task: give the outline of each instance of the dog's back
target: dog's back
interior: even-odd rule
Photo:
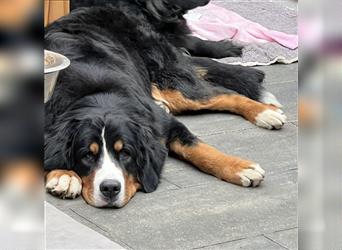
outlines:
[[[85,8],[77,9],[69,15],[62,18],[51,25],[46,29],[45,42],[45,48],[51,50],[64,54],[72,61],[71,66],[60,74],[57,86],[51,100],[47,105],[47,112],[51,115],[57,115],[61,113],[77,100],[85,96],[101,92],[120,91],[128,95],[137,92],[141,95],[150,93],[150,75],[145,54],[149,53],[151,58],[153,52],[148,50],[155,38],[157,34],[152,32],[152,29],[142,15],[134,14],[134,9],[128,5],[120,5],[113,7],[103,7]],[[161,56],[155,55],[157,61]]]

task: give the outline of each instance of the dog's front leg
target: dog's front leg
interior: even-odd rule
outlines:
[[[176,125],[172,126],[173,130],[171,133],[172,137],[169,143],[169,149],[179,157],[189,162],[202,171],[205,172],[225,181],[246,187],[257,187],[263,180],[266,172],[256,163],[233,156],[227,155],[201,141],[191,134],[183,124],[176,122]]]

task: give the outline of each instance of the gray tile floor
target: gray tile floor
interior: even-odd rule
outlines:
[[[128,249],[150,250],[155,249],[251,249],[256,250],[297,249],[297,64],[290,65],[274,65],[261,68],[267,74],[265,87],[276,95],[281,102],[289,119],[281,131],[270,131],[255,127],[240,117],[229,114],[206,114],[179,117],[190,129],[202,139],[223,151],[253,160],[261,164],[267,172],[266,179],[260,187],[255,189],[243,188],[223,182],[201,172],[185,163],[169,158],[165,166],[160,186],[156,192],[150,194],[138,193],[127,206],[119,210],[107,209],[97,209],[89,206],[80,198],[73,200],[60,200],[48,195],[46,200],[73,218]]]
[[[46,239],[45,250],[58,250],[75,249],[90,250],[98,249],[125,250],[121,246],[110,240],[101,234],[80,223],[76,221],[66,214],[62,212],[55,207],[49,203],[45,203],[46,229]]]

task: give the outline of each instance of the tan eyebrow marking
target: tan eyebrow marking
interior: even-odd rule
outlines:
[[[89,147],[90,151],[95,155],[97,155],[99,151],[99,145],[95,142],[93,142]]]
[[[114,144],[114,148],[116,152],[120,152],[122,150],[123,146],[123,141],[121,139],[117,140]]]

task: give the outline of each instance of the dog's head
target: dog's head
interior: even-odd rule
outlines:
[[[53,169],[62,167],[75,171],[82,179],[83,184],[82,193],[87,203],[97,207],[123,207],[139,188],[148,193],[154,191],[158,186],[161,169],[167,155],[166,145],[161,142],[160,132],[156,130],[146,116],[142,115],[135,117],[136,110],[121,106],[119,111],[105,111],[101,108],[84,108],[73,111],[59,123],[56,124],[53,130],[46,136],[45,159],[45,167]]]
[[[177,22],[187,11],[195,8],[201,6],[208,4],[210,0],[137,0],[140,4],[144,5],[147,10],[157,19],[164,22]]]

